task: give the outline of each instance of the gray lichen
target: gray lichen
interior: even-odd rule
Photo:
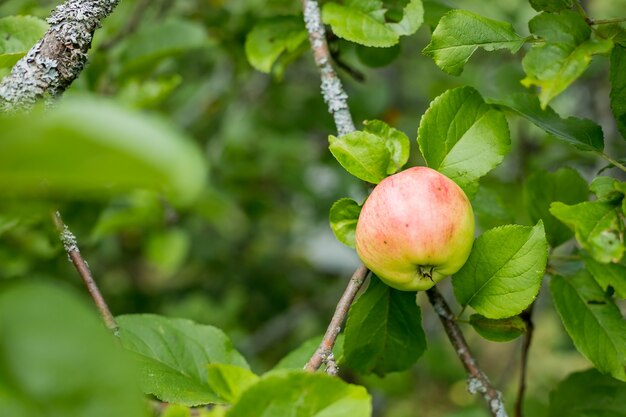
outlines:
[[[11,74],[4,78],[0,86],[0,111],[12,111],[18,109],[29,109],[41,98],[59,96],[81,72],[87,61],[87,53],[90,48],[94,32],[100,25],[102,20],[111,13],[119,0],[68,0],[53,11],[48,19],[50,27],[43,37],[13,68]]]
[[[60,234],[60,239],[68,256],[72,252],[80,252],[78,247],[76,238],[66,225],[65,225],[63,230]]]

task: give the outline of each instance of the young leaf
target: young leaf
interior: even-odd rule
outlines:
[[[342,243],[352,248],[356,247],[354,242],[357,223],[361,209],[357,202],[348,198],[342,198],[334,203],[330,210],[330,217],[329,217],[331,228],[337,239]]]
[[[147,417],[148,413],[141,392],[138,388],[138,375],[132,361],[102,324],[93,307],[85,302],[83,297],[56,284],[34,282],[28,279],[17,285],[4,286],[0,294],[0,391],[0,415],[14,417],[51,416],[74,417],[97,417],[108,416]]]
[[[626,417],[626,408],[623,401],[626,397],[626,383],[617,380],[602,374],[595,369],[583,371],[571,374],[558,385],[557,389],[550,394],[549,417],[560,417],[564,416],[575,417],[591,416],[604,417]]]
[[[550,212],[574,231],[577,240],[582,247],[590,252],[593,258],[602,263],[617,262],[621,259],[626,250],[624,246],[622,230],[623,225],[615,205],[600,201],[593,201],[571,205],[567,205],[559,202],[551,203]]]
[[[342,417],[346,416],[367,417],[371,415],[371,399],[364,387],[348,384],[338,378],[321,373],[310,373],[299,370],[282,370],[267,373],[255,384],[246,390],[239,399],[225,415],[229,417],[289,416],[294,417]]]
[[[546,236],[551,246],[556,247],[573,237],[573,232],[549,212],[551,202],[558,201],[568,204],[573,204],[586,201],[588,196],[588,187],[586,182],[576,170],[567,167],[560,169],[553,173],[541,170],[536,172],[527,179],[524,189],[525,204],[532,222],[543,221],[546,232]]]
[[[615,295],[619,298],[626,299],[626,266],[621,264],[605,263],[598,262],[591,257],[585,256],[583,259],[587,270],[593,277],[603,290],[607,291],[609,286],[615,290]]]
[[[360,131],[356,131],[351,133],[337,137],[329,135],[329,149],[338,162],[350,173],[361,180],[376,184],[383,180],[387,175],[387,171],[391,158],[390,154],[384,139],[374,134]]]
[[[259,377],[246,368],[229,364],[221,364],[213,363],[208,365],[208,384],[213,391],[221,398],[232,404],[236,402],[244,391],[259,380]]]
[[[378,120],[364,121],[364,131],[382,137],[389,152],[390,156],[389,164],[387,168],[387,174],[391,175],[397,172],[407,163],[410,152],[410,142],[406,134],[390,126],[384,122]]]
[[[497,342],[505,342],[513,340],[523,334],[526,330],[526,323],[518,316],[500,319],[490,319],[478,314],[472,314],[470,317],[470,323],[477,333],[486,339]]]
[[[610,97],[611,109],[616,120],[618,129],[624,139],[626,139],[626,47],[617,44],[613,49],[610,60],[610,78],[611,88]]]
[[[611,298],[607,296],[601,288],[586,271],[579,271],[576,275],[569,277],[554,276],[550,282],[550,290],[553,301],[567,332],[572,339],[577,349],[603,373],[609,373],[616,378],[626,382],[626,324],[618,308]]]
[[[539,290],[546,266],[548,247],[542,222],[533,227],[514,225],[508,225],[488,230],[476,240],[467,262],[460,271],[454,275],[452,281],[456,297],[461,305],[473,307],[476,311],[487,318],[496,319],[506,318],[518,314],[531,304]]]
[[[530,0],[530,3],[533,8],[538,11],[557,12],[566,9],[571,8],[573,4],[573,0]]]
[[[301,45],[307,41],[307,33],[301,17],[295,16],[282,16],[268,19],[258,22],[247,36],[245,44],[245,50],[248,60],[253,67],[261,72],[270,73],[274,64],[282,54],[292,54],[298,51]]]
[[[420,310],[415,301],[415,293],[395,290],[382,283],[378,278],[372,277],[368,288],[351,307],[346,324],[345,333],[343,360],[347,366],[362,374],[368,374],[373,372],[381,376],[387,373],[404,370],[413,365],[423,353],[426,347],[425,335],[421,326],[421,315]]]
[[[525,39],[519,36],[514,30],[511,24],[487,18],[468,11],[455,9],[449,12],[441,18],[432,35],[431,41],[422,52],[426,55],[432,57],[439,68],[452,75],[461,75],[465,64],[471,56],[479,47],[489,51],[500,49],[508,49],[511,53],[515,53],[524,45]]]
[[[418,141],[421,152],[428,166],[439,171],[456,182],[471,198],[478,188],[478,180],[499,164],[510,149],[510,137],[507,123],[503,113],[485,103],[479,93],[470,86],[449,90],[434,100],[422,118],[418,131]]]
[[[202,154],[190,139],[161,119],[128,110],[108,100],[82,96],[63,99],[56,107],[45,111],[38,109],[30,114],[4,118],[0,118],[0,126],[3,136],[0,145],[0,193],[23,196],[47,196],[103,198],[115,192],[127,191],[137,188],[149,188],[167,193],[180,202],[187,203],[193,201],[202,190],[206,181],[207,168]]]
[[[385,22],[385,15],[386,11],[383,7],[383,3],[379,1],[349,1],[344,5],[332,2],[324,4],[322,11],[322,18],[325,23],[331,26],[334,33],[341,38],[363,45],[373,47],[391,47],[399,42],[399,37],[414,34],[423,22],[423,8],[421,0],[409,0],[403,10],[401,19],[397,22]]]
[[[124,347],[135,354],[143,372],[142,387],[145,393],[154,395],[163,401],[190,406],[212,403],[224,403],[225,399],[220,397],[209,387],[208,380],[207,365],[216,363],[233,365],[248,369],[246,361],[234,348],[229,338],[219,329],[206,325],[200,325],[188,320],[180,319],[171,319],[159,316],[147,315],[125,315],[117,318],[120,329],[120,338]]]
[[[549,105],[542,109],[538,99],[535,95],[522,93],[515,93],[499,98],[488,99],[488,102],[501,106],[506,107],[524,117],[533,123],[537,126],[561,141],[568,143],[583,151],[602,151],[604,146],[603,133],[601,127],[591,120],[571,117],[563,120]]]
[[[541,107],[545,108],[551,100],[563,91],[587,69],[593,54],[609,53],[614,44],[610,40],[591,38],[591,30],[581,15],[572,11],[564,11],[558,14],[543,13],[532,19],[529,23],[530,31],[545,40],[545,42],[535,44],[522,61],[523,67],[527,77],[521,82],[528,87],[535,85],[541,88],[539,96]]]
[[[9,16],[0,18],[0,68],[10,68],[22,57],[27,53],[30,49],[44,34],[48,28],[47,22],[32,16]]]

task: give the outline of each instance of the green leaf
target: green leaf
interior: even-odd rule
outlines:
[[[609,373],[616,378],[626,382],[626,322],[612,299],[605,294],[602,289],[586,271],[582,271],[571,277],[554,276],[550,282],[550,290],[553,301],[567,332],[572,339],[577,349],[603,373]]]
[[[624,194],[620,192],[616,189],[617,180],[611,177],[601,176],[597,176],[592,182],[589,186],[590,191],[594,193],[599,200],[610,202],[621,200],[623,198]]]
[[[446,4],[437,0],[423,0],[424,12],[424,23],[430,27],[432,32],[438,24],[441,18],[447,13],[453,9]]]
[[[226,417],[270,417],[279,416],[302,417],[367,417],[371,415],[371,399],[364,387],[348,384],[337,378],[321,373],[310,373],[302,371],[292,371],[280,370],[265,374],[257,383],[246,390],[236,404],[226,413]]]
[[[626,47],[617,44],[613,49],[610,59],[610,80],[611,86],[610,99],[611,109],[617,123],[617,127],[623,138],[626,138]]]
[[[601,151],[604,146],[603,132],[600,126],[591,120],[571,117],[563,119],[550,107],[541,108],[538,98],[534,95],[530,94],[514,93],[501,98],[487,100],[491,103],[509,108],[530,121],[540,128],[560,140],[570,144],[583,151]]]
[[[308,36],[302,18],[297,16],[281,16],[259,21],[248,34],[246,38],[245,46],[245,50],[248,60],[253,67],[261,72],[270,73],[273,66],[282,54],[290,55],[297,52],[306,41]]]
[[[626,384],[602,374],[595,369],[590,369],[586,371],[571,374],[558,385],[557,389],[550,394],[550,400],[549,417],[555,417],[626,417],[626,407],[624,407],[624,398],[626,398]]]
[[[236,402],[244,391],[258,381],[259,377],[246,368],[228,364],[221,364],[213,363],[208,365],[208,384],[213,391],[221,398],[232,404]]]
[[[368,374],[373,372],[381,376],[387,373],[404,370],[413,365],[426,349],[425,337],[421,324],[421,315],[420,310],[415,301],[415,293],[395,290],[382,283],[378,278],[372,277],[366,292],[360,296],[350,309],[345,328],[345,334],[343,362],[349,367],[362,374]]]
[[[0,397],[0,415],[14,417],[48,416],[53,417],[94,417],[111,416],[144,417],[148,415],[143,396],[138,388],[138,375],[131,359],[119,346],[113,335],[106,330],[92,305],[88,304],[74,292],[56,284],[33,282],[29,279],[19,284],[6,287],[0,293]]]
[[[609,287],[614,288],[616,296],[622,299],[626,299],[626,266],[621,264],[605,263],[598,262],[591,257],[585,256],[583,259],[587,270],[593,277],[603,290],[607,291]]]
[[[472,208],[479,223],[483,230],[503,225],[512,223],[514,219],[513,215],[504,203],[503,199],[499,192],[482,184],[471,202]]]
[[[207,167],[201,152],[187,137],[160,118],[131,111],[105,99],[83,96],[64,99],[56,106],[46,111],[41,108],[27,115],[0,118],[0,126],[3,136],[0,146],[0,193],[21,196],[47,196],[77,198],[104,198],[112,193],[123,192],[138,188],[147,188],[165,192],[180,203],[188,203],[194,200],[204,187],[206,181]]]
[[[361,206],[354,200],[347,198],[342,198],[334,203],[330,210],[330,217],[329,217],[331,228],[337,239],[342,243],[353,248],[355,247],[355,235],[357,222],[361,211]]]
[[[584,73],[592,59],[592,55],[610,52],[614,42],[609,40],[591,38],[591,30],[581,15],[572,11],[564,11],[558,14],[543,13],[532,19],[529,23],[530,31],[537,36],[543,38],[545,42],[535,44],[523,59],[522,64],[527,76],[522,82],[526,87],[535,85],[541,88],[539,96],[541,107],[545,108],[550,101],[559,94]]]
[[[399,171],[408,161],[410,153],[410,142],[408,137],[403,132],[391,127],[383,121],[376,120],[364,121],[364,131],[383,138],[385,144],[389,152],[390,158],[386,174],[391,175]]]
[[[414,34],[423,22],[423,8],[421,0],[410,0],[403,9],[401,19],[396,22],[385,22],[385,15],[386,11],[383,7],[383,3],[378,1],[349,1],[344,5],[332,2],[324,4],[322,11],[322,18],[325,24],[330,25],[334,33],[341,38],[363,45],[373,47],[391,47],[399,42],[399,37]]]
[[[119,59],[122,65],[122,73],[140,72],[154,66],[165,58],[178,55],[188,51],[211,45],[204,25],[190,20],[174,19],[168,19],[147,25],[142,25],[140,29],[125,40],[121,46],[122,51]]]
[[[387,66],[399,56],[401,51],[401,47],[399,43],[391,47],[387,48],[368,47],[360,45],[356,45],[356,53],[360,62],[369,67],[376,68]]]
[[[518,314],[531,304],[539,290],[546,266],[548,251],[548,246],[541,220],[535,227],[512,225],[502,226],[487,231],[476,240],[467,262],[453,277],[452,281],[456,297],[461,305],[473,307],[479,314],[492,319],[507,318]]]
[[[146,260],[166,277],[173,275],[182,265],[188,255],[191,245],[191,239],[187,230],[182,228],[173,228],[165,230],[153,231],[147,240],[144,250]]]
[[[431,41],[422,52],[433,59],[439,68],[452,75],[460,75],[465,65],[473,53],[480,47],[487,51],[492,51],[500,49],[507,49],[512,53],[516,52],[525,44],[525,39],[519,36],[514,30],[511,24],[487,18],[465,10],[454,9],[441,18],[432,35]]]
[[[525,204],[532,222],[543,221],[548,241],[552,247],[556,247],[573,237],[572,231],[550,213],[549,209],[552,202],[557,201],[569,204],[573,204],[586,201],[588,196],[588,187],[586,181],[573,169],[567,167],[560,169],[553,173],[541,170],[535,172],[529,177],[524,186]]]
[[[44,34],[47,30],[48,26],[46,22],[38,18],[31,16],[9,16],[0,19],[0,68],[10,68],[21,58],[25,55]]]
[[[573,4],[573,0],[530,0],[530,3],[533,8],[538,11],[557,12],[561,10],[567,9],[571,8]]]
[[[418,132],[418,141],[421,152],[429,167],[437,170],[455,181],[471,198],[478,189],[478,180],[499,164],[510,149],[510,137],[507,123],[503,113],[485,103],[479,93],[471,87],[463,87],[446,91],[433,101],[421,120]]]
[[[356,131],[339,137],[329,135],[329,149],[338,162],[351,174],[360,179],[371,183],[376,184],[383,180],[387,175],[387,171],[391,158],[390,153],[383,138],[371,133]]]
[[[574,205],[568,205],[557,202],[551,204],[550,211],[553,215],[573,230],[580,245],[589,252],[593,258],[602,263],[617,262],[621,259],[625,251],[622,232],[623,225],[615,205],[600,201],[578,203]]]
[[[526,332],[526,324],[519,316],[515,316],[501,319],[490,319],[478,314],[472,314],[470,317],[470,323],[477,333],[486,339],[497,342],[505,342],[513,340]]]
[[[191,406],[212,403],[223,403],[225,399],[218,396],[208,385],[207,364],[228,364],[248,368],[246,361],[234,348],[229,338],[220,330],[211,326],[197,324],[189,320],[179,319],[171,319],[159,316],[147,315],[125,315],[117,318],[120,329],[120,336],[123,346],[130,351],[135,353],[142,370],[142,387],[145,393],[154,395],[162,401]]]

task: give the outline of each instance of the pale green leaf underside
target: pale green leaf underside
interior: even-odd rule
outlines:
[[[461,270],[454,275],[452,281],[456,297],[461,305],[473,307],[477,312],[488,318],[495,319],[510,317],[523,311],[535,298],[539,290],[546,266],[548,250],[543,224],[540,222],[534,227],[510,225],[490,229],[477,239],[468,260]]]
[[[117,318],[120,329],[120,336],[123,346],[130,351],[135,353],[142,372],[142,387],[145,393],[154,395],[161,400],[191,406],[210,403],[221,403],[225,401],[210,389],[207,381],[208,375],[207,365],[217,363],[235,365],[244,368],[248,368],[246,361],[234,348],[229,338],[220,330],[211,326],[197,324],[189,320],[168,318],[154,315],[125,315]]]
[[[414,34],[423,22],[423,8],[421,0],[412,0],[404,7],[402,19],[396,23],[385,22],[384,17],[385,10],[380,2],[363,3],[353,2],[343,5],[333,2],[324,4],[322,12],[322,17],[324,22],[332,27],[333,32],[341,38],[370,47],[389,47],[399,43],[399,37]]]
[[[619,310],[611,298],[607,297],[601,288],[586,271],[581,271],[575,275],[570,277],[554,276],[550,282],[550,290],[555,306],[568,333],[572,339],[577,349],[603,373],[609,373],[616,378],[626,382],[626,324]]]
[[[433,33],[431,41],[422,52],[426,55],[432,57],[439,68],[452,75],[460,75],[465,64],[474,52],[479,48],[489,51],[500,49],[506,49],[513,53],[517,52],[523,45],[525,40],[516,33],[511,24],[487,18],[468,11],[455,9],[449,12],[440,19],[439,23]]]
[[[295,16],[285,16],[268,19],[256,24],[246,37],[245,48],[246,55],[251,65],[259,71],[267,73],[271,72],[273,65],[283,53],[291,53],[297,50],[307,39],[307,33],[301,17]]]
[[[479,93],[471,87],[463,87],[447,91],[433,101],[421,120],[418,132],[418,141],[421,152],[428,166],[439,171],[453,180],[471,197],[477,190],[478,180],[499,164],[510,149],[510,137],[507,123],[503,114],[484,102]]]
[[[499,342],[505,342],[513,340],[523,334],[526,330],[526,325],[523,319],[518,316],[515,316],[502,319],[490,319],[478,314],[472,314],[470,317],[470,325],[483,337],[488,340]]]
[[[11,67],[23,56],[27,53],[30,48],[41,38],[48,28],[47,22],[32,16],[9,16],[0,19],[0,68]]]
[[[356,227],[361,208],[356,201],[348,198],[342,198],[334,203],[331,208],[329,218],[331,228],[337,239],[342,243],[353,248],[355,247],[355,237]]]

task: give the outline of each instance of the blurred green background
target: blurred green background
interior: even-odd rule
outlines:
[[[129,108],[160,114],[191,136],[202,149],[209,164],[209,184],[195,204],[180,209],[156,193],[143,190],[96,200],[79,196],[61,200],[0,199],[0,279],[9,281],[41,278],[66,281],[79,288],[80,283],[59,242],[48,213],[51,208],[59,208],[74,234],[114,314],[148,312],[188,318],[223,328],[257,371],[264,371],[304,341],[323,332],[336,303],[358,261],[355,252],[336,241],[327,223],[328,210],[335,200],[347,196],[363,201],[367,189],[342,169],[327,151],[327,136],[336,131],[320,95],[319,77],[308,50],[282,72],[269,75],[256,72],[247,62],[244,50],[245,35],[263,17],[299,13],[299,3],[291,0],[152,0],[124,0],[95,36],[88,66],[65,94],[69,97],[87,92],[111,98]],[[367,67],[358,56],[379,53],[333,38],[331,50],[351,71],[339,69],[357,127],[365,119],[381,119],[406,132],[413,142],[411,164],[422,164],[414,141],[420,118],[431,100],[449,88],[470,84],[486,95],[522,90],[521,54],[476,52],[460,78],[448,76],[420,53],[431,37],[427,23],[413,36],[402,39],[396,60],[382,68]],[[463,371],[425,297],[419,295],[429,347],[424,357],[409,371],[380,378],[346,374],[349,379],[366,385],[374,396],[375,415],[389,417],[486,416],[481,400],[468,395]],[[480,230],[507,223],[531,224],[522,204],[522,182],[533,170],[572,166],[588,177],[603,166],[602,161],[556,142],[523,119],[508,117],[514,149],[501,166],[484,179],[474,205]],[[550,390],[570,372],[591,366],[572,347],[544,290],[533,313],[536,332],[530,355],[527,416],[544,416]],[[561,116],[590,117],[603,125],[608,153],[624,156],[626,145],[618,139],[609,108],[608,60],[600,56],[582,78],[552,103]],[[516,391],[521,340],[499,344],[484,341],[467,325],[466,334],[482,365],[512,406]],[[469,9],[489,17],[512,22],[519,34],[528,35],[527,21],[536,13],[526,1],[482,2],[448,1],[449,7]],[[27,14],[45,18],[59,1],[7,0],[0,3],[0,16]],[[588,1],[587,10],[597,19],[623,15],[625,1]],[[452,301],[449,282],[442,289]]]

